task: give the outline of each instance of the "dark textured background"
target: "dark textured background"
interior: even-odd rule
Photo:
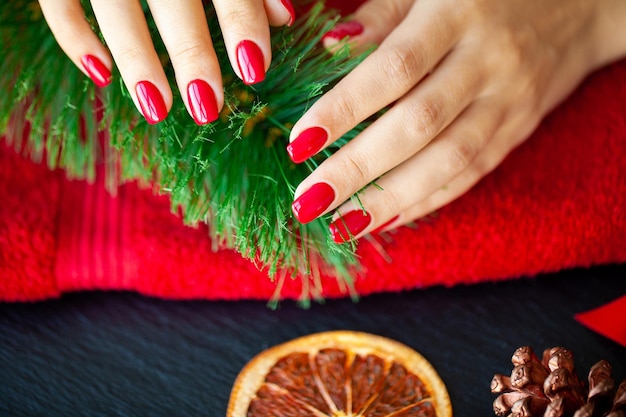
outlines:
[[[451,288],[433,288],[398,294],[385,294],[366,297],[355,303],[348,300],[329,300],[305,310],[291,302],[285,302],[274,312],[261,302],[238,302],[168,301],[143,297],[132,293],[102,293],[72,294],[57,300],[32,304],[0,304],[0,416],[224,416],[232,382],[246,362],[264,348],[301,335],[332,329],[350,329],[372,332],[399,340],[415,348],[435,366],[448,387],[456,416],[490,416],[493,396],[488,389],[493,373],[507,373],[511,371],[510,356],[518,346],[529,344],[540,353],[544,348],[560,345],[574,350],[579,376],[585,377],[590,366],[602,358],[613,363],[616,380],[626,378],[626,349],[578,324],[573,318],[574,314],[596,307],[626,293],[626,265],[569,271],[535,278]]]

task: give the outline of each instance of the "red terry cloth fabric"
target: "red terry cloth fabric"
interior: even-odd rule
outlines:
[[[388,239],[378,239],[379,247],[364,240],[359,247],[363,269],[354,277],[358,295],[442,285],[452,285],[511,279],[577,267],[626,262],[626,59],[592,74],[568,100],[549,115],[529,140],[513,152],[504,163],[461,198],[441,209],[436,217],[414,228],[402,227]],[[194,229],[182,225],[181,220],[170,212],[167,196],[156,196],[132,183],[122,186],[116,198],[106,193],[101,180],[93,184],[65,179],[63,172],[52,172],[19,156],[5,145],[0,146],[0,301],[32,301],[55,297],[67,291],[110,290],[132,290],[147,295],[173,299],[208,299],[213,300],[270,299],[278,287],[265,272],[229,249],[214,251],[205,227]],[[297,298],[309,291],[310,281],[287,278],[280,292],[284,298]],[[333,276],[322,276],[323,297],[340,297],[348,294]],[[357,2],[343,3],[343,12],[351,11]],[[379,253],[382,248],[392,262]]]

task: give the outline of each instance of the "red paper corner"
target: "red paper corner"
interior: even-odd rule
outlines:
[[[626,347],[626,294],[613,301],[591,310],[577,314],[574,317],[578,322],[596,332]]]

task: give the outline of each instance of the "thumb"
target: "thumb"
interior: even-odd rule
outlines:
[[[324,46],[329,49],[333,49],[336,45],[342,41],[347,40],[351,49],[358,51],[364,50],[374,45],[379,45],[404,19],[415,2],[415,0],[368,0],[351,15],[346,20],[339,22],[335,27],[324,35],[322,39]]]

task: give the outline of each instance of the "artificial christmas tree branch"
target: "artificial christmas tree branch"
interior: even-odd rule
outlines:
[[[119,76],[114,72],[115,81],[106,89],[99,89],[73,65],[57,45],[43,18],[36,1],[16,0],[0,5],[0,86],[5,93],[0,96],[0,131],[16,150],[55,169],[63,169],[70,178],[94,180],[96,164],[104,164],[107,183],[111,192],[127,181],[137,181],[171,197],[172,210],[181,213],[186,224],[206,223],[217,246],[233,249],[267,269],[270,277],[284,279],[298,275],[305,279],[303,300],[319,291],[315,283],[320,272],[333,273],[349,287],[352,269],[359,266],[354,245],[337,245],[328,235],[329,214],[303,226],[294,219],[290,208],[295,187],[325,158],[368,125],[363,123],[314,159],[299,165],[292,164],[285,150],[290,128],[313,102],[360,62],[362,57],[351,57],[346,47],[332,54],[320,47],[320,39],[336,22],[336,13],[325,11],[322,4],[316,4],[290,28],[282,28],[272,32],[273,63],[264,82],[251,86],[244,85],[232,72],[211,5],[206,6],[207,18],[223,73],[225,89],[225,105],[219,119],[210,125],[198,126],[189,117],[174,82],[173,70],[150,15],[144,7],[154,43],[174,91],[174,104],[167,119],[158,125],[150,125],[141,118]],[[98,34],[97,24],[86,3],[86,16]]]

